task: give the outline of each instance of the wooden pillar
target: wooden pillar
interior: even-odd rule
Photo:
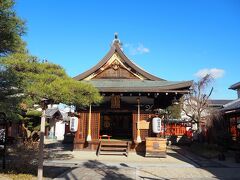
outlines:
[[[140,131],[139,127],[140,129],[139,124],[140,126],[140,98],[137,98],[138,105],[138,109],[137,122],[137,143],[141,143],[142,141],[141,140]]]
[[[91,103],[89,107],[89,112],[88,125],[88,130],[87,141],[90,142],[92,140],[91,135]]]
[[[163,126],[164,124],[163,134],[164,140],[166,137],[166,117],[164,117],[163,121],[164,119],[163,124],[164,122]]]

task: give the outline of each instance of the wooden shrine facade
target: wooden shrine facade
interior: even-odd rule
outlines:
[[[97,88],[103,97],[103,102],[99,105],[92,105],[86,109],[79,109],[79,117],[78,130],[75,135],[74,144],[74,149],[83,149],[85,148],[96,149],[100,141],[106,138],[106,140],[104,141],[123,140],[131,142],[131,149],[138,149],[139,145],[144,143],[146,137],[153,137],[157,136],[152,131],[151,124],[151,120],[155,115],[155,110],[160,108],[163,109],[170,105],[184,94],[189,92],[189,88],[192,86],[192,81],[183,81],[179,82],[175,81],[168,81],[157,77],[145,71],[138,66],[126,57],[121,48],[120,40],[119,40],[116,35],[110,50],[104,58],[96,65],[87,71],[73,78],[79,81],[83,81],[91,84]]]

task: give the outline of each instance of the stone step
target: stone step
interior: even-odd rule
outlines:
[[[125,151],[126,153],[127,148],[125,147],[126,148],[118,147],[101,147],[101,151]]]
[[[127,143],[125,142],[102,142],[101,145],[104,146],[127,146]]]
[[[100,154],[98,155],[123,155],[127,156],[127,153],[126,152],[122,152],[108,151],[100,151]]]
[[[127,156],[128,154],[128,145],[129,143],[125,141],[101,141],[99,145],[99,148],[97,152],[98,155],[123,155]]]

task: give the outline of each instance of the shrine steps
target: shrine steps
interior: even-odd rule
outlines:
[[[100,155],[121,155],[128,156],[129,148],[129,142],[127,141],[101,141],[99,144],[98,151],[97,149],[97,153],[98,157]]]

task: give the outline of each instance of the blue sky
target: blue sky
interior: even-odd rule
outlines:
[[[19,16],[26,20],[27,29],[27,33],[24,37],[28,45],[28,49],[31,54],[58,64],[65,68],[68,74],[73,77],[81,73],[95,65],[109,50],[115,32],[118,32],[119,38],[123,44],[124,51],[128,57],[147,71],[159,77],[169,80],[177,81],[184,80],[197,80],[197,76],[200,76],[207,72],[213,73],[215,79],[212,85],[215,88],[211,98],[220,99],[233,99],[237,98],[236,92],[228,89],[229,86],[239,81],[240,55],[240,0],[185,0],[181,1],[177,0],[139,0],[103,1],[52,0],[17,0],[15,8]]]

